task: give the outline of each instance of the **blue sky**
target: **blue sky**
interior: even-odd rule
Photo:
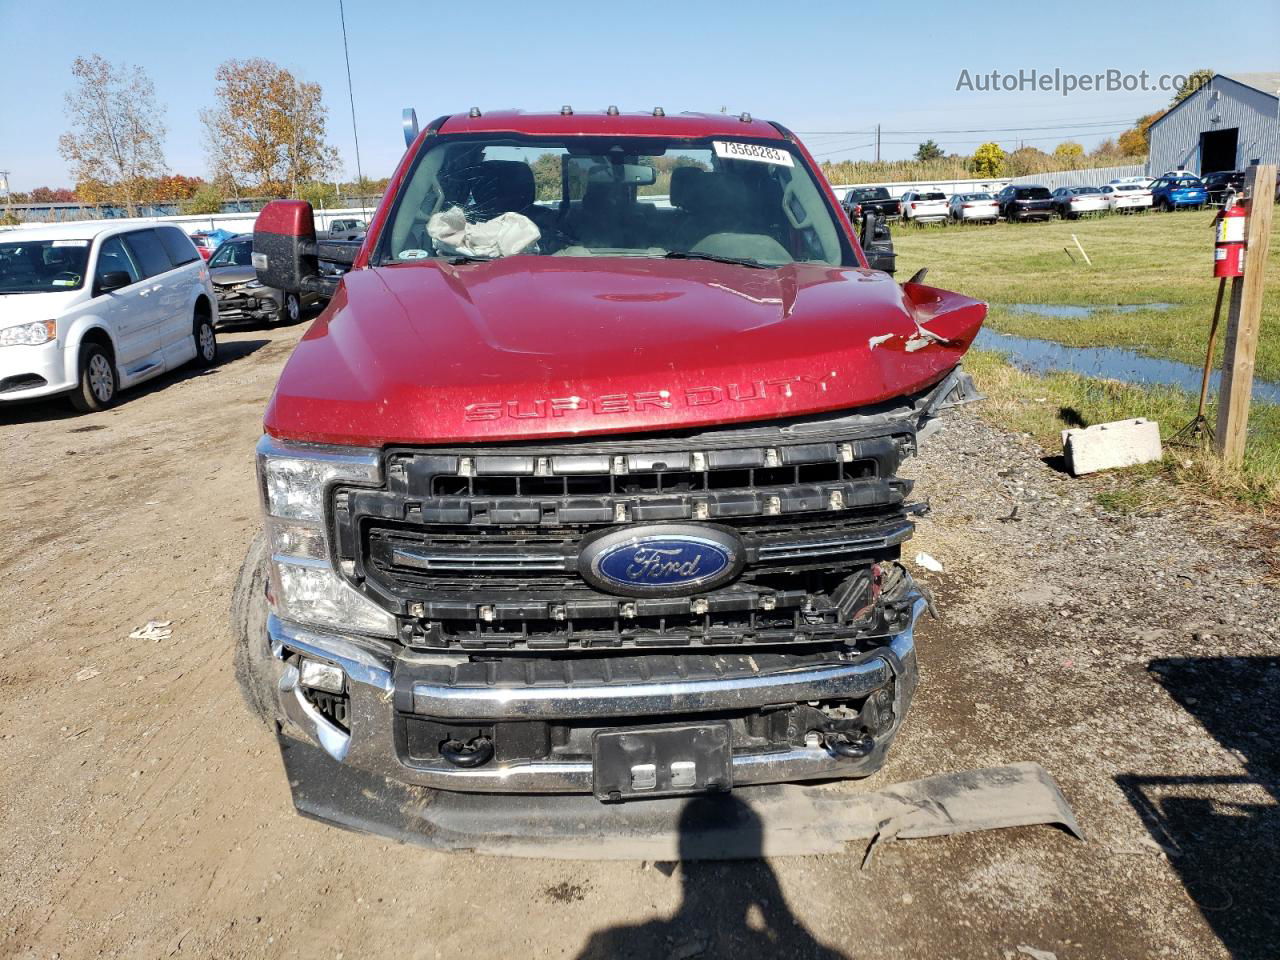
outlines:
[[[364,172],[388,175],[404,147],[398,123],[402,107],[415,106],[421,120],[470,107],[597,108],[744,111],[781,122],[796,131],[852,131],[803,137],[816,155],[870,159],[869,137],[856,132],[883,125],[883,157],[904,157],[930,135],[949,151],[967,153],[986,138],[1047,148],[1070,136],[1090,147],[1170,99],[1163,92],[957,92],[960,73],[1042,71],[1182,73],[1204,65],[1223,72],[1280,69],[1280,2],[1233,4],[1230,23],[1206,3],[1080,3],[1072,5],[916,3],[911,10],[886,4],[747,0],[646,0],[628,3],[419,2],[348,0],[346,12]],[[337,0],[296,3],[226,0],[195,4],[133,0],[123,3],[0,0],[0,92],[0,169],[9,169],[12,190],[72,184],[57,148],[72,58],[93,53],[146,68],[167,111],[166,158],[173,173],[208,175],[197,111],[212,104],[215,69],[225,59],[263,56],[324,87],[331,142],[340,150],[347,178],[355,169]]]

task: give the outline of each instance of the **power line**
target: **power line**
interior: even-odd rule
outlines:
[[[340,17],[346,66],[355,151],[357,170],[357,181],[360,186],[361,193],[363,193],[364,181],[360,156],[352,80],[347,37],[343,0],[339,0]],[[367,211],[362,201],[362,212],[367,220]]]
[[[1103,126],[1119,123],[1127,123],[1126,130],[1133,124],[1128,118],[1118,117],[1086,121],[1073,121],[1060,123],[1019,127],[995,128],[968,128],[905,130],[883,130],[882,133],[901,135],[932,135],[937,134],[1015,132],[1043,130],[1059,130]],[[833,136],[868,135],[876,133],[872,130],[815,131],[796,131],[801,136]]]

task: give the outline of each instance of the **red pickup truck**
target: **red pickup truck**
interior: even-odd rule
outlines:
[[[605,833],[672,824],[688,795],[729,792],[746,800],[769,784],[870,775],[880,767],[909,707],[917,678],[912,629],[926,602],[899,558],[917,508],[899,468],[944,410],[975,395],[958,365],[985,317],[985,304],[873,269],[835,196],[801,142],[783,126],[744,116],[471,111],[438,119],[412,139],[345,277],[322,276],[317,263],[344,255],[316,237],[310,206],[294,200],[269,204],[256,222],[254,264],[264,285],[333,295],[286,364],[268,408],[257,460],[267,530],[248,557],[238,593],[238,675],[249,701],[277,730],[296,806],[309,816],[443,847],[476,847],[495,837],[551,838],[606,823]]]

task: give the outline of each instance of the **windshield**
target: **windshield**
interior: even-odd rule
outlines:
[[[45,240],[0,243],[0,293],[64,292],[80,288],[83,284],[90,245],[90,240]]]
[[[396,199],[379,244],[378,263],[405,262],[427,258],[482,259],[519,254],[565,257],[684,257],[728,260],[772,267],[799,261],[856,267],[855,255],[817,180],[799,155],[784,141],[673,140],[635,137],[543,139],[508,134],[430,138]]]
[[[220,246],[209,261],[209,268],[232,266],[252,266],[252,239],[245,239],[226,242]]]

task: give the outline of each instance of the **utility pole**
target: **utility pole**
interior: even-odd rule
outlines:
[[[878,122],[876,128],[875,151],[875,162],[879,164],[881,157],[881,126]]]
[[[1264,282],[1274,205],[1272,201],[1276,185],[1276,164],[1249,166],[1244,186],[1248,207],[1245,253],[1244,276],[1233,278],[1232,283],[1218,407],[1216,441],[1218,453],[1229,466],[1238,467],[1243,459],[1263,302]]]

